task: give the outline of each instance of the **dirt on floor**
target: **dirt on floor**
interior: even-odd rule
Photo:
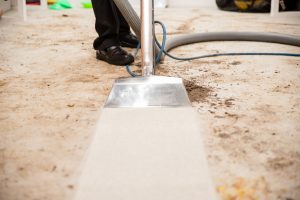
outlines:
[[[114,66],[96,60],[92,42],[95,36],[93,10],[77,9],[44,12],[31,8],[29,12],[29,19],[26,23],[18,20],[14,12],[5,14],[0,21],[0,200],[50,199],[63,200],[70,199],[74,193],[81,163],[103,105],[115,79],[128,76],[124,67]],[[183,78],[190,100],[202,119],[200,122],[206,131],[203,135],[209,163],[217,190],[223,200],[300,200],[300,59],[295,57],[259,56],[233,56],[231,57],[216,57],[182,62],[167,58],[157,67],[156,74]],[[229,31],[264,31],[300,35],[299,13],[272,18],[267,14],[250,14],[223,12],[212,9],[169,9],[157,10],[154,16],[166,24],[170,37],[194,32]],[[172,51],[174,55],[185,57],[221,52],[281,52],[300,53],[299,47],[251,42],[211,42],[180,47]],[[138,56],[132,70],[139,71],[140,60]],[[161,37],[159,29],[157,34]]]

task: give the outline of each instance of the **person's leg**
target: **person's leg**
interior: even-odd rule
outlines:
[[[119,22],[117,12],[114,3],[110,0],[92,0],[93,8],[96,19],[95,27],[96,31],[97,32],[99,37],[95,39],[94,44],[94,48],[102,50],[107,48],[111,46],[119,46],[118,36],[120,23]]]
[[[117,7],[116,5],[116,8],[118,19],[120,26],[119,33],[119,37],[120,45],[124,47],[137,48],[139,42],[136,36],[131,33],[129,24],[127,22]]]
[[[105,61],[111,64],[118,65],[124,65],[132,63],[134,61],[134,57],[123,50],[120,46],[119,37],[120,23],[118,18],[118,14],[115,6],[112,0],[92,0],[93,8],[96,19],[95,27],[99,37],[95,39],[93,46],[96,51],[96,55],[97,59]]]

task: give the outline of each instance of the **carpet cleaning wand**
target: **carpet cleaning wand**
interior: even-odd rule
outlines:
[[[145,1],[141,1],[141,19],[142,23],[141,30],[141,36],[142,66],[142,75],[145,76],[150,76],[154,74],[154,64],[155,66],[154,59],[154,34],[153,13],[154,15],[153,8],[153,1],[151,0],[147,0]]]

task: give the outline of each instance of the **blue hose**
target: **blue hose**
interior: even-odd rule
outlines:
[[[197,59],[207,58],[211,57],[224,56],[254,56],[263,56],[261,55],[270,56],[285,56],[296,57],[300,57],[300,54],[288,53],[275,53],[265,52],[267,53],[261,52],[248,52],[242,53],[244,52],[236,53],[238,52],[228,53],[222,53],[210,54],[199,56],[194,57],[180,58],[172,55],[165,51],[165,47],[167,38],[167,33],[165,25],[162,22],[158,21],[153,22],[160,25],[162,29],[163,33],[163,35],[162,44],[159,43],[156,37],[156,35],[154,35],[155,41],[160,50],[157,55],[156,59],[156,63],[159,63],[163,54],[164,54],[171,58],[176,60],[187,61]],[[129,74],[134,77],[138,76],[142,76],[132,72],[130,66],[126,64],[126,69]],[[139,48],[140,44],[139,45],[137,48]]]

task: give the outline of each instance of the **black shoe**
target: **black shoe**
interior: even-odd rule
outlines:
[[[125,51],[119,46],[113,46],[111,47],[110,47],[105,50],[97,50],[96,53],[96,58],[100,60],[106,61],[107,63],[115,65],[126,65],[130,64],[134,61],[134,57],[130,54]]]
[[[122,47],[137,48],[137,47],[139,43],[139,41],[136,36],[131,33],[127,34],[120,34],[119,38],[120,42],[120,44]]]

